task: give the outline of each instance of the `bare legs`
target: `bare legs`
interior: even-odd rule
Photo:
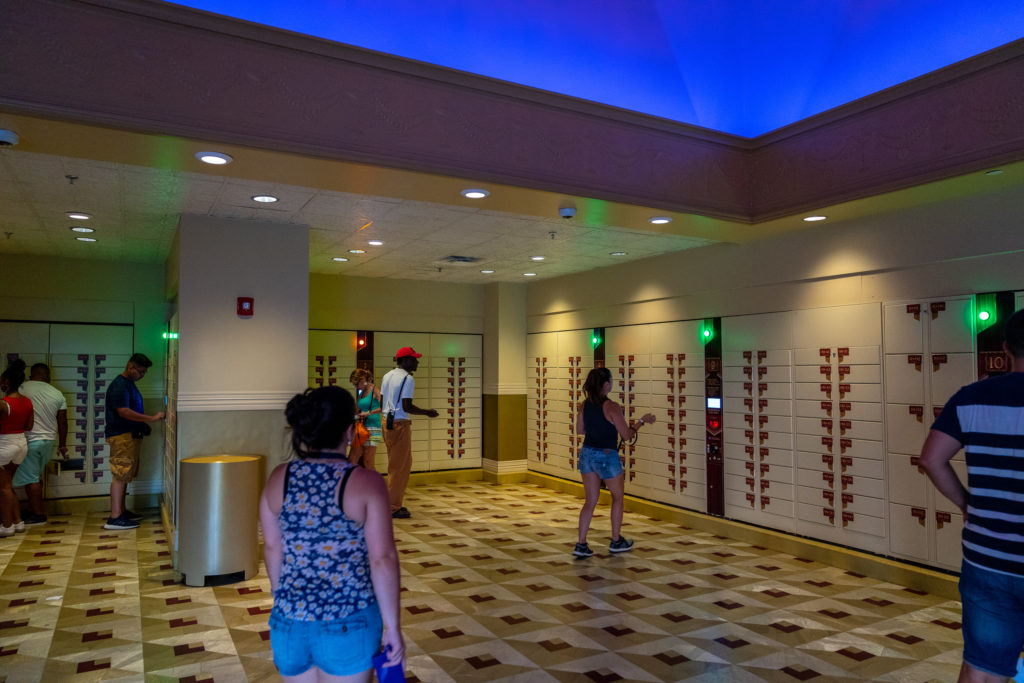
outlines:
[[[578,543],[585,543],[595,509],[599,499],[601,480],[595,472],[582,474],[585,496],[585,500],[579,518]],[[624,499],[624,473],[603,482],[612,496],[611,513],[611,528],[612,540],[619,540],[623,515]]]
[[[611,532],[613,541],[619,540],[621,525],[623,517],[624,497],[624,473],[612,479],[605,480],[605,484],[609,491],[612,497],[611,510]]]
[[[42,485],[38,482],[26,484],[25,488],[31,512],[35,515],[44,515],[45,511],[42,498]]]
[[[1008,678],[984,672],[977,669],[966,662],[963,662],[958,681],[958,683],[1004,683],[1009,680]]]
[[[582,474],[585,496],[585,500],[579,516],[578,539],[578,543],[585,543],[594,511],[598,502],[600,491],[600,479],[598,475],[592,472]]]
[[[288,683],[369,683],[371,679],[372,668],[360,673],[346,676],[333,676],[321,671],[318,667],[314,666],[305,672],[296,676],[282,676],[282,679]]]
[[[12,487],[12,474],[13,470],[10,464],[0,468],[0,522],[4,527],[9,527],[20,521],[20,515],[19,504]],[[12,467],[16,469],[16,464]]]
[[[117,519],[124,513],[124,502],[127,484],[128,483],[112,479],[110,486],[111,510],[110,515],[111,519]]]

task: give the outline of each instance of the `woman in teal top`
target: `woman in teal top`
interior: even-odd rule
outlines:
[[[363,445],[350,448],[349,458],[350,462],[360,465],[369,470],[375,471],[375,455],[378,443],[382,440],[381,421],[381,397],[379,389],[373,382],[373,375],[367,369],[358,368],[350,374],[350,381],[356,390],[357,404],[357,412],[356,417],[361,420],[370,433],[370,437]]]

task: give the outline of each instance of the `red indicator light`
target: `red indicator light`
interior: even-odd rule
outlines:
[[[720,426],[720,421],[716,419],[713,419],[709,420],[709,427],[713,429],[718,429]]]

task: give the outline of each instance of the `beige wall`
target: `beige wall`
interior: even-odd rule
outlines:
[[[147,354],[155,363],[140,391],[147,397],[163,396],[163,368],[166,343],[162,337],[167,311],[164,295],[164,264],[152,264],[3,254],[0,258],[0,319],[61,322],[104,323],[128,323],[134,325],[134,351]]]
[[[897,212],[872,225],[855,229],[837,225],[812,228],[778,238],[741,244],[720,244],[530,284],[528,295],[528,332],[536,332],[732,315],[857,303],[1017,289],[1024,289],[1024,232],[1021,228],[1024,199],[1000,194],[977,199],[1003,208],[1001,221],[972,226],[969,205],[963,212],[949,213],[940,202],[911,222]]]
[[[485,300],[483,286],[412,280],[400,280],[361,278],[338,275],[310,274],[309,279],[309,328],[314,329],[363,329],[367,330],[466,333],[482,334],[484,329]]]
[[[304,388],[307,370],[308,270],[308,231],[305,227],[276,225],[254,221],[228,220],[184,215],[179,228],[180,275],[178,289],[179,332],[178,383],[179,409],[245,409],[247,401],[294,394]],[[243,296],[254,297],[254,316],[245,319],[236,314],[236,298]]]

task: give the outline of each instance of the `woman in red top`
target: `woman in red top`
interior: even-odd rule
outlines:
[[[27,441],[25,432],[34,426],[34,412],[30,399],[20,394],[18,390],[25,379],[25,362],[16,358],[0,376],[0,390],[4,395],[0,403],[0,537],[13,535],[17,531],[24,531],[24,524],[21,518],[19,504],[12,487],[12,478],[15,471],[27,454]]]

